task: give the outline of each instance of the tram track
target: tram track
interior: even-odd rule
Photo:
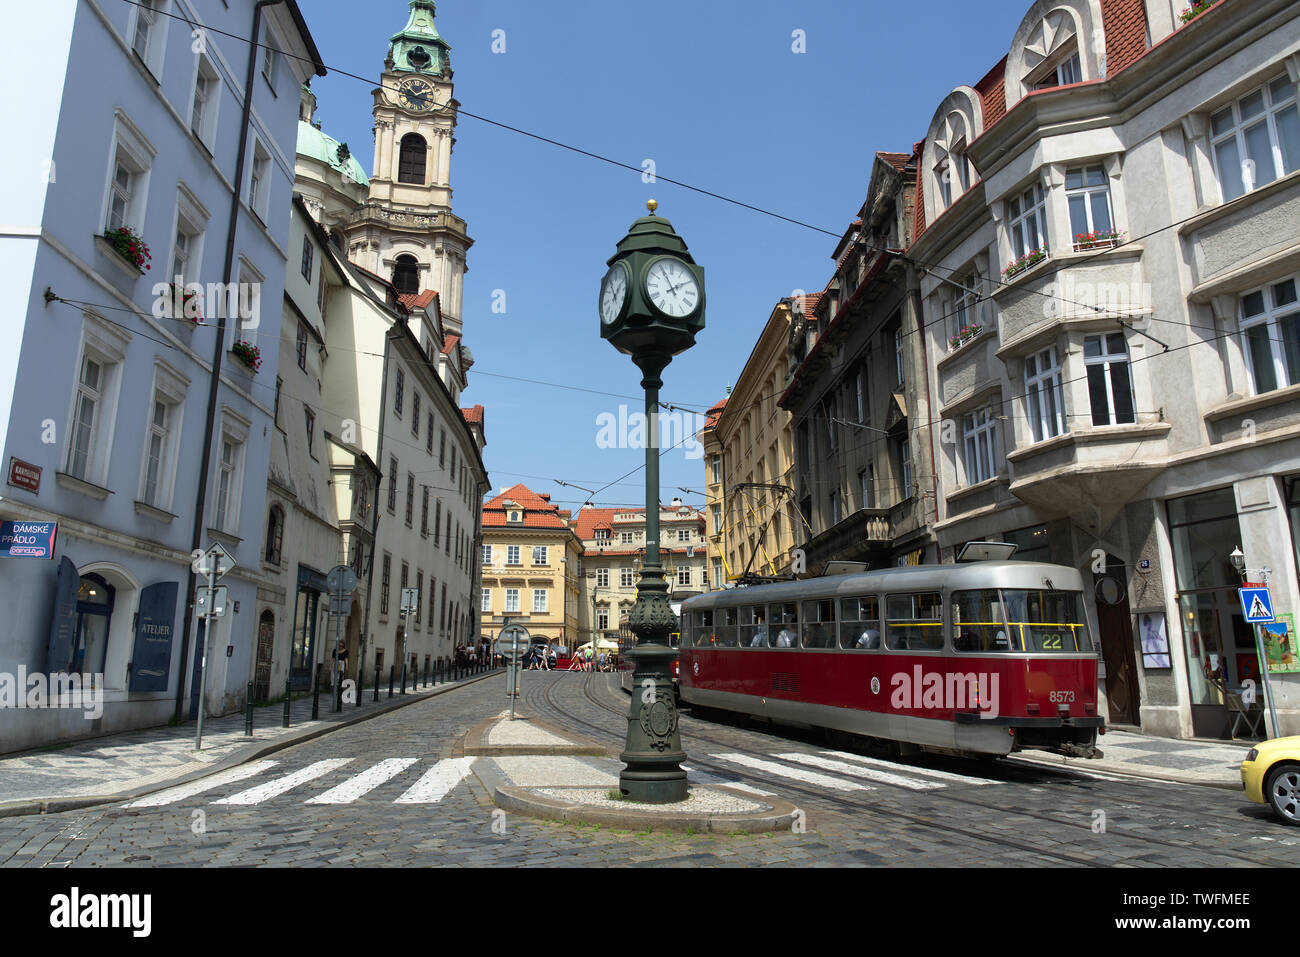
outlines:
[[[1010,838],[964,831],[961,836],[995,846],[1011,848],[1077,866],[1098,867],[1095,859],[1023,843]],[[801,794],[854,814],[871,809],[863,804],[781,778],[777,780],[750,771],[746,776],[769,783],[783,791]],[[622,741],[622,736],[573,712],[555,700],[554,693],[560,684],[551,681],[542,689],[542,697],[547,707],[607,739]],[[1092,824],[1034,811],[1001,806],[997,808],[1000,815],[1008,815],[1093,833]],[[1110,839],[1117,837],[1144,845],[1178,849],[1185,848],[1188,843],[1168,840],[1124,829],[1108,828],[1104,835]],[[770,760],[771,754],[719,739],[695,729],[688,732],[690,737],[743,755]],[[952,825],[897,808],[889,808],[889,816],[923,827],[952,834]],[[626,720],[626,711],[601,700],[593,686],[594,675],[583,675],[582,695],[591,705]],[[690,767],[727,777],[736,777],[736,769],[704,757],[691,756]],[[946,791],[942,793],[927,792],[928,796],[987,812],[990,805]],[[1257,859],[1217,849],[1214,854],[1250,866],[1262,866]],[[1002,766],[1018,775],[1040,773],[1036,769]],[[1139,801],[1138,805],[1169,814],[1167,806]],[[1005,782],[1026,785],[1026,780]]]

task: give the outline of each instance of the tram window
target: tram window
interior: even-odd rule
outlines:
[[[768,605],[770,625],[768,632],[770,647],[785,648],[798,647],[798,618],[797,603],[793,602]]]
[[[1080,594],[1076,592],[1003,590],[1003,595],[1016,649],[1028,652],[1065,653],[1087,653],[1093,651]]]
[[[743,606],[739,609],[740,617],[739,636],[740,646],[757,648],[768,647],[769,639],[769,633],[767,625],[767,618],[764,606]]]
[[[954,592],[951,597],[953,648],[959,652],[991,652],[1012,650],[1011,631],[1007,626],[1003,605],[998,591],[993,590]]]
[[[715,647],[736,647],[738,642],[738,608],[723,608],[717,610],[715,629]]]
[[[802,648],[834,648],[836,643],[835,618],[835,602],[831,598],[826,600],[808,601],[803,603]]]
[[[693,647],[702,648],[708,648],[713,646],[714,614],[713,610],[705,610],[694,613],[694,628],[688,633],[690,643]]]
[[[874,596],[841,600],[841,621],[839,627],[839,646],[844,649],[861,650],[878,650],[881,644],[881,634],[879,628],[879,600]]]
[[[886,600],[887,619],[885,625],[887,646],[892,650],[938,650],[943,648],[942,621],[942,601],[940,593],[916,593],[904,595],[889,595]]]

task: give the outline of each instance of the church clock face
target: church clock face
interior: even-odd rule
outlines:
[[[433,87],[419,80],[407,80],[400,88],[398,98],[403,107],[414,112],[428,112],[435,107]]]

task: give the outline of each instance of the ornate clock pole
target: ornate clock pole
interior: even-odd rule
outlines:
[[[619,788],[626,799],[648,803],[668,803],[687,799],[687,776],[679,765],[683,758],[670,668],[676,653],[667,643],[677,624],[668,601],[668,588],[659,557],[659,392],[662,372],[675,356],[694,345],[696,335],[704,326],[704,276],[668,220],[655,216],[656,201],[646,203],[651,215],[638,219],[618,246],[602,284],[600,296],[601,334],[621,352],[630,355],[642,373],[646,419],[646,556],[638,585],[637,601],[630,615],[630,628],[637,637],[637,646],[629,653],[635,664],[633,691]]]

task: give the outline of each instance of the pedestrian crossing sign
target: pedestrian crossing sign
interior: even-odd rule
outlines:
[[[1264,623],[1274,621],[1273,605],[1270,592],[1267,587],[1239,588],[1242,606],[1246,622],[1250,624]]]

